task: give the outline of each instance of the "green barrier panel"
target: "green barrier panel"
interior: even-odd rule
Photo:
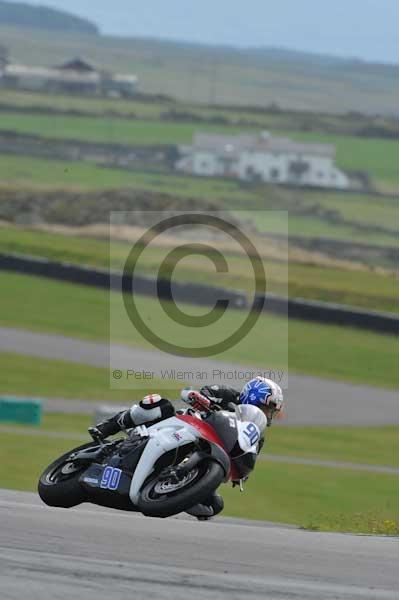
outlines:
[[[0,397],[0,422],[3,422],[36,425],[40,425],[42,417],[42,404],[40,400],[34,399],[28,399],[8,397]]]

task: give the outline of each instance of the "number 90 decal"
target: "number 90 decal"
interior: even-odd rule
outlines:
[[[258,427],[254,424],[253,423],[249,423],[243,433],[247,436],[251,445],[252,446],[257,443],[260,439],[260,435]]]
[[[104,489],[108,489],[112,491],[116,491],[119,485],[122,472],[120,469],[108,466],[104,469],[100,485],[100,488]]]

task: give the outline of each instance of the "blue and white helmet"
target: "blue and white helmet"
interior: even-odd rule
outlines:
[[[271,409],[275,412],[281,412],[284,404],[282,388],[278,384],[271,380],[263,377],[257,377],[247,382],[243,388],[240,395],[240,404],[250,404],[262,408],[266,407]]]

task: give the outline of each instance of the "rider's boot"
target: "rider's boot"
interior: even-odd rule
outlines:
[[[104,439],[120,432],[134,426],[131,424],[130,411],[123,411],[108,419],[98,424],[94,427],[90,427],[88,431],[91,436],[95,441]]]
[[[186,512],[192,516],[197,517],[198,520],[207,520],[213,517],[222,512],[224,508],[224,502],[222,496],[214,492],[202,503],[198,504],[194,506]]]
[[[88,430],[94,440],[103,439],[122,431],[136,427],[140,425],[145,425],[149,426],[175,415],[175,409],[170,401],[162,398],[157,393],[144,398],[139,404],[133,405],[131,409],[122,412]]]

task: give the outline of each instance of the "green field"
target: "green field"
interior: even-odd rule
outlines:
[[[189,144],[195,132],[199,131],[221,133],[232,133],[252,130],[248,127],[213,125],[206,123],[180,123],[155,120],[129,120],[112,117],[98,118],[94,117],[51,115],[25,114],[2,111],[0,115],[0,129],[50,138],[80,140],[85,141],[139,145]],[[371,139],[347,136],[291,131],[283,131],[284,135],[288,135],[294,139],[309,142],[321,142],[335,145],[337,152],[337,165],[347,170],[367,171],[375,180],[385,184],[399,184],[399,176],[396,157],[399,150],[399,140]]]
[[[289,234],[295,241],[297,237],[308,239],[330,239],[339,241],[381,246],[397,247],[399,242],[398,233],[396,229],[396,221],[391,220],[389,227],[384,230],[380,230],[372,225],[371,221],[365,222],[361,215],[363,211],[358,207],[359,213],[357,218],[350,221],[346,219],[346,213],[355,209],[350,196],[344,195],[340,198],[342,202],[338,210],[332,209],[334,216],[331,217],[328,208],[314,202],[313,192],[308,192],[303,201],[299,195],[296,201],[296,207],[292,202],[292,208],[288,207],[288,216]],[[256,223],[260,231],[272,233],[283,233],[286,226],[286,220],[277,216],[273,219],[267,213],[258,215]],[[251,202],[240,205],[245,209],[239,213],[244,217],[251,219],[251,210],[245,210],[247,204],[251,208]],[[382,208],[380,218],[387,221],[389,212]],[[362,258],[357,257],[358,262],[367,262],[367,255]],[[396,209],[394,205],[393,210],[396,215]],[[375,204],[378,208],[378,199]],[[249,196],[248,201],[252,200]]]
[[[98,368],[60,360],[47,360],[35,357],[1,352],[0,357],[1,368],[0,373],[0,389],[2,394],[24,396],[59,398],[67,398],[122,403],[132,403],[132,390],[111,390],[109,382],[110,376],[109,370],[104,368]]]
[[[121,300],[118,295],[77,285],[56,282],[20,275],[0,274],[2,293],[0,307],[0,323],[4,325],[64,334],[72,337],[108,340],[109,298],[117,315],[113,323],[113,341],[148,347],[148,343],[137,332],[133,331],[120,305]],[[290,319],[289,330],[289,366],[291,371],[344,380],[391,388],[399,388],[399,373],[397,367],[398,337],[347,328],[314,324]],[[287,357],[284,332],[287,325],[285,318],[263,315],[258,322],[256,332],[263,339],[273,339],[275,344],[267,346],[252,344],[251,336],[247,336],[239,345],[226,352],[215,357],[241,364],[255,364],[263,367],[267,364],[285,368]],[[155,300],[137,296],[137,304],[142,317],[162,337],[170,338],[170,324]],[[240,315],[236,310],[233,314],[227,312],[214,328],[215,338],[229,329],[235,330]],[[180,343],[192,345],[193,338],[190,328],[182,327],[178,331]],[[208,343],[208,327],[197,330],[195,341],[202,344],[203,335]],[[192,306],[183,308],[190,314],[197,314],[204,309]],[[29,298],[29,312],[26,311],[26,298]]]
[[[373,228],[381,228],[398,233],[399,225],[399,198],[379,197],[372,194],[368,195],[346,194],[337,194],[328,192],[320,193],[316,192],[302,195],[301,202],[303,206],[318,206],[329,212],[336,212],[343,219],[356,224],[369,227],[371,234]]]
[[[181,144],[191,142],[193,135],[200,126],[201,131],[228,133],[238,132],[243,128],[237,127],[228,127],[205,124],[185,123],[174,123],[147,120],[128,120],[115,117],[95,117],[73,116],[25,114],[2,111],[0,115],[0,129],[5,130],[57,139],[68,139],[97,142],[137,145],[154,145]]]
[[[40,425],[33,428],[33,431],[44,433],[48,432],[52,433],[61,433],[64,437],[69,434],[73,437],[85,436],[87,433],[87,428],[91,426],[93,422],[93,417],[96,403],[93,403],[93,415],[85,414],[54,413],[44,412],[42,417],[42,421]],[[14,423],[0,423],[0,429],[2,426],[6,428],[12,426],[18,433],[22,434],[25,432],[32,432],[32,427],[27,426]]]
[[[0,177],[2,185],[20,186],[25,189],[36,186],[57,189],[93,190],[131,188],[172,194],[176,197],[202,197],[210,199],[235,199],[242,204],[247,195],[234,182],[218,181],[168,174],[105,168],[88,163],[56,160],[47,160],[38,158],[10,156],[0,154]]]
[[[0,99],[0,107],[8,107],[12,106],[18,109],[25,109],[49,111],[74,111],[92,116],[102,116],[106,113],[125,117],[131,115],[141,118],[154,119],[159,119],[162,113],[174,107],[176,102],[168,101],[150,101],[129,100],[71,95],[66,95],[25,91],[19,91],[2,89]]]
[[[338,269],[315,265],[303,264],[291,261],[289,268],[289,296],[329,301],[387,311],[399,312],[399,305],[397,299],[399,295],[399,278],[370,271]],[[113,242],[111,260],[108,241],[81,236],[68,236],[13,227],[0,227],[0,252],[8,252],[38,256],[50,259],[105,268],[122,269],[131,244],[123,242]],[[231,273],[221,276],[215,272],[213,264],[204,260],[193,258],[180,264],[174,275],[176,279],[183,281],[192,281],[193,271],[206,278],[209,283],[215,285],[222,285],[236,289],[252,292],[253,278],[248,271],[248,262],[242,257],[223,252],[228,260]],[[287,274],[278,261],[265,260],[269,292],[280,293],[286,292],[287,287],[285,278]],[[165,254],[164,249],[153,248],[145,252],[138,266],[138,271],[154,277]]]
[[[317,132],[330,134],[367,136],[367,132],[380,132],[380,138],[385,134],[399,133],[398,123],[393,117],[355,113],[343,116],[329,113],[277,109],[272,107],[258,109],[249,107],[241,108],[182,102],[174,100],[153,98],[137,99],[104,98],[39,92],[22,91],[3,89],[0,98],[0,109],[7,110],[17,109],[26,112],[38,112],[54,114],[54,112],[75,114],[75,116],[108,116],[156,120],[195,121],[199,124],[205,122],[222,125],[237,126],[255,126],[262,129],[288,131]]]
[[[282,427],[278,424],[268,431],[267,442],[265,449],[266,453],[315,459],[375,465],[381,465],[399,467],[399,427],[395,426],[376,427],[372,428],[350,427],[341,428],[327,427]]]
[[[88,191],[126,188],[157,193],[165,193],[177,199],[195,198],[217,203],[221,207],[240,211],[241,215],[251,220],[251,210],[289,210],[289,231],[292,236],[307,237],[325,237],[334,239],[380,245],[395,246],[399,244],[398,228],[399,198],[380,198],[376,196],[312,192],[308,191],[275,189],[269,186],[252,186],[230,181],[148,172],[105,168],[88,163],[42,159],[0,155],[0,178],[3,185],[0,197],[0,219],[2,199],[8,199],[7,189],[11,189],[14,195],[20,187],[26,191],[31,188],[33,197],[39,193],[37,188],[53,190]],[[67,224],[77,218],[76,210],[71,207],[69,213],[66,209],[58,214],[58,222]],[[257,218],[257,226],[266,231],[270,230],[270,214],[266,214],[264,219]],[[273,231],[279,233],[278,223],[273,223]],[[53,223],[57,215],[52,215]],[[247,210],[247,216],[242,212]]]
[[[74,438],[72,434],[70,439],[56,439],[49,437],[40,437],[27,434],[23,437],[11,433],[1,432],[0,450],[2,455],[7,456],[7,461],[1,461],[0,472],[1,487],[11,489],[36,491],[37,487],[38,477],[45,467],[53,461],[58,456],[83,443],[80,437],[81,433]]]

